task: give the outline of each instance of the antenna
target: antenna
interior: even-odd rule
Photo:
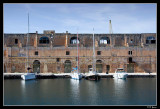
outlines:
[[[109,33],[112,34],[113,32],[112,27],[111,20],[109,20]]]

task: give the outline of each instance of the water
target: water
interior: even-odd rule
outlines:
[[[104,78],[97,82],[95,81],[89,81],[84,79],[80,80],[80,81],[67,78],[63,79],[41,79],[26,81],[18,79],[12,80],[4,80],[4,105],[156,105],[156,78],[127,78],[126,80],[122,80],[120,79],[116,80],[111,78]]]

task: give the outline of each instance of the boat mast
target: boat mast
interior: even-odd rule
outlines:
[[[94,73],[96,72],[95,67],[95,57],[96,59],[95,54],[95,47],[94,34],[94,27],[93,30],[93,64],[92,62],[93,66],[92,64],[93,68],[94,69],[92,69]]]
[[[77,32],[77,73],[79,73],[79,50],[78,37],[78,30]]]
[[[27,74],[29,71],[28,69],[29,65],[29,60],[28,62],[29,54],[28,44],[29,32],[29,12],[28,14],[28,28],[27,41],[27,47],[26,45],[27,53]]]

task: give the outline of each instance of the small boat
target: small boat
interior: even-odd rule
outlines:
[[[86,74],[85,79],[90,80],[96,80],[94,81],[100,80],[100,76],[94,71],[93,70],[91,67],[89,70],[89,72],[90,73]]]
[[[87,75],[86,73],[85,79],[90,80],[96,80],[94,81],[100,80],[100,76],[97,74],[95,70],[96,70],[96,66],[95,62],[96,58],[95,53],[95,47],[94,34],[94,27],[93,30],[93,60],[92,65],[93,63],[92,67],[94,67],[89,69],[89,73]]]
[[[21,75],[22,80],[23,79],[24,80],[28,80],[35,79],[36,78],[35,73],[27,73],[23,75]]]
[[[82,74],[78,72],[77,66],[76,68],[73,68],[73,69],[70,76],[71,76],[72,80],[73,79],[79,80],[82,79]]]
[[[117,68],[114,75],[112,76],[115,78],[122,79],[126,79],[128,75],[124,70],[123,68]]]
[[[72,70],[70,75],[72,79],[74,79],[78,80],[82,79],[82,75],[83,74],[79,73],[79,49],[78,36],[78,31],[77,33],[77,42],[76,40],[77,46],[77,64],[76,68],[72,68],[74,69]]]
[[[27,69],[27,73],[26,73],[22,75],[21,74],[21,78],[24,80],[27,80],[36,79],[35,73],[29,73],[29,70],[32,68],[28,67]]]
[[[26,73],[22,75],[21,76],[22,79],[27,80],[36,79],[35,73],[29,73],[29,70],[32,68],[28,67],[27,68],[27,73]],[[27,50],[26,51],[28,52],[27,59],[27,66],[29,66],[28,61],[29,50],[28,49],[28,44],[29,30],[29,12],[28,14],[28,28],[27,41],[26,46]]]

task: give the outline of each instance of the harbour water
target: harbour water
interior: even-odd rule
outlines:
[[[5,79],[4,82],[4,105],[68,105],[66,106],[73,105],[114,105],[112,106],[119,105],[128,105],[126,106],[135,105],[140,105],[138,106],[145,105],[156,105],[156,78],[127,78],[126,80],[109,78],[103,78],[99,81],[90,81],[83,79],[79,81],[68,78],[58,78],[53,79],[41,79],[26,81],[19,79]]]

